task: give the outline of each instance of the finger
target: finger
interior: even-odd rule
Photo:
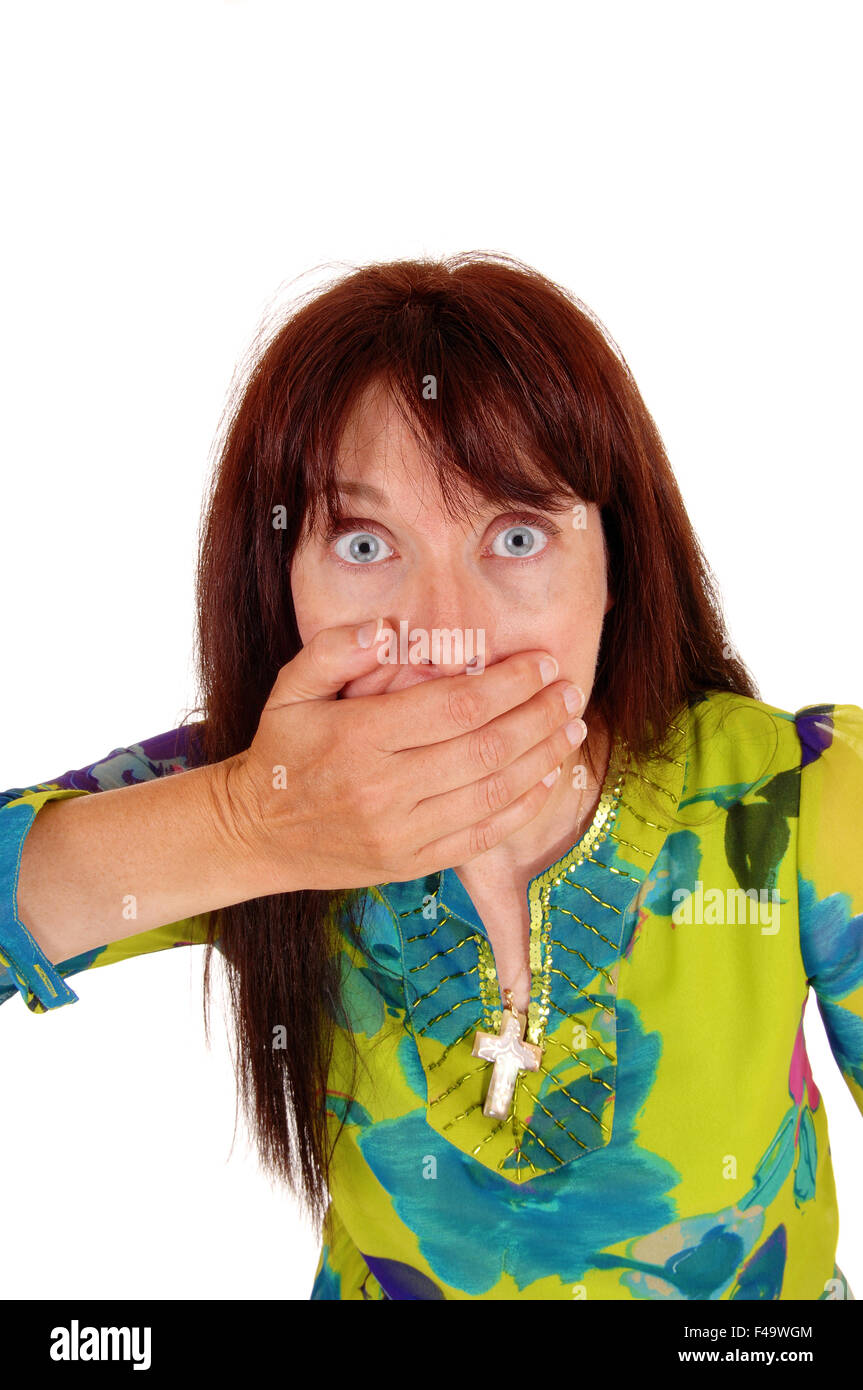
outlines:
[[[443,825],[454,835],[467,831],[472,825],[489,818],[520,798],[546,776],[565,763],[581,746],[587,731],[583,720],[571,720],[575,740],[570,739],[565,727],[560,727],[506,767],[465,786],[423,799],[409,815],[414,839],[422,843],[433,838],[436,830]]]
[[[416,856],[416,870],[411,870],[411,876],[419,876],[463,864],[493,848],[532,820],[541,811],[552,791],[540,781],[502,810],[475,823],[466,829],[444,836],[424,847]]]
[[[395,757],[409,766],[410,780],[420,798],[430,798],[451,793],[461,788],[468,790],[501,774],[531,749],[539,747],[573,720],[584,702],[583,692],[576,686],[577,703],[571,710],[563,697],[570,683],[561,679],[540,691],[515,709],[506,711],[488,724],[430,748],[399,751]]]
[[[501,714],[521,704],[557,678],[557,661],[546,652],[538,651],[514,654],[476,674],[462,674],[423,681],[404,690],[385,692],[381,695],[358,697],[370,701],[387,700],[387,751],[394,752],[443,742],[482,727]],[[541,662],[551,662],[553,669],[541,670]]]
[[[368,626],[377,625],[378,635],[366,647],[358,643],[358,633],[365,624],[356,624],[323,629],[316,633],[294,658],[280,669],[266,706],[271,709],[311,700],[335,699],[340,689],[348,682],[370,672],[378,663],[378,652],[387,633],[393,631],[382,617],[371,622]]]

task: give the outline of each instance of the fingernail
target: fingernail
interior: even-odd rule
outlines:
[[[559,668],[558,663],[555,658],[549,656],[542,659],[540,663],[540,671],[543,684],[548,684],[556,678]]]
[[[367,648],[372,645],[379,635],[383,624],[383,618],[379,618],[360,626],[357,630],[356,635],[357,642],[360,647]]]
[[[546,786],[551,787],[561,773],[562,769],[560,765],[559,766],[544,776],[542,780]]]
[[[587,734],[587,727],[583,720],[579,718],[566,724],[565,731],[570,742],[574,745],[578,745],[583,741]]]
[[[564,700],[567,709],[570,713],[574,713],[584,705],[584,695],[582,690],[576,684],[570,684],[564,690]]]

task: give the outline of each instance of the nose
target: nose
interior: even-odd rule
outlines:
[[[487,653],[490,609],[488,596],[475,576],[450,567],[444,569],[439,561],[434,571],[413,576],[408,590],[399,595],[399,612],[391,616],[399,642],[399,671],[390,689],[407,688],[426,680],[465,673],[470,665],[484,665],[491,659]]]

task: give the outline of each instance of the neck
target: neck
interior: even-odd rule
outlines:
[[[586,831],[595,815],[610,760],[611,741],[601,715],[594,714],[584,745],[563,761],[562,770],[541,812],[529,822],[492,849],[453,869],[469,893],[471,883],[480,886],[494,884],[498,891],[508,885],[519,893],[524,892],[530,879],[561,857]],[[574,781],[574,775],[578,769],[584,769]]]

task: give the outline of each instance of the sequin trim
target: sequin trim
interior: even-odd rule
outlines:
[[[615,819],[631,758],[627,747],[622,768],[611,767],[607,772],[603,791],[590,825],[565,857],[552,865],[529,885],[528,896],[530,914],[529,955],[531,982],[525,1037],[527,1041],[542,1046],[549,1014],[552,966],[552,944],[550,938],[550,893],[553,884],[559,884],[573,865],[582,865],[596,846],[604,840]],[[502,1021],[502,993],[491,944],[479,934],[474,937],[477,947],[483,1006],[483,1029],[499,1033]]]

